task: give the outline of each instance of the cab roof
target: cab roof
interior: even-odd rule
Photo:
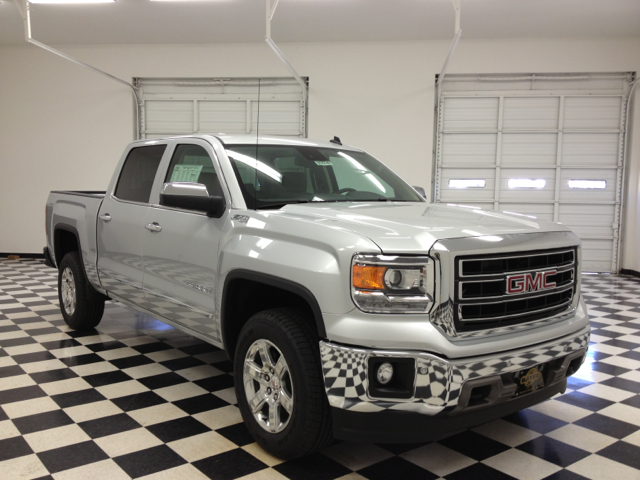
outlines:
[[[231,134],[217,133],[219,134],[200,134],[173,136],[162,138],[147,139],[136,142],[160,142],[166,140],[181,138],[198,138],[207,140],[213,137],[217,139],[226,145],[275,145],[298,146],[306,146],[349,150],[356,151],[362,151],[360,149],[346,145],[339,145],[334,143],[311,140],[306,138],[277,136],[235,135]]]

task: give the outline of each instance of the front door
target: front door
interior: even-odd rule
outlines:
[[[146,308],[160,316],[179,323],[219,341],[222,335],[214,321],[218,250],[222,229],[227,218],[227,212],[220,218],[209,218],[203,213],[161,206],[156,202],[147,210],[144,234],[144,274],[143,284],[146,296],[145,300]],[[213,152],[204,142],[177,144],[171,159],[164,182],[186,181],[204,184],[210,196],[224,196],[216,168],[212,160]]]

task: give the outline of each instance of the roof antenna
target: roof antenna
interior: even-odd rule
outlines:
[[[257,108],[256,131],[256,147],[255,154],[256,166],[254,170],[254,193],[255,197],[254,204],[254,210],[257,210],[258,197],[259,187],[258,189],[259,181],[257,173],[259,146],[260,109],[261,91],[261,78],[258,78],[258,95]]]
[[[331,141],[330,139],[330,143],[336,144],[338,145],[342,145],[340,138],[336,136],[335,135]]]

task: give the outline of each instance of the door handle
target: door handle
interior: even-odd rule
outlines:
[[[145,228],[154,233],[159,232],[163,229],[162,228],[158,223],[154,222],[155,223],[150,223],[145,226]]]
[[[100,215],[99,218],[104,221],[107,222],[111,221],[112,216],[111,218],[110,214],[106,213],[107,214]]]

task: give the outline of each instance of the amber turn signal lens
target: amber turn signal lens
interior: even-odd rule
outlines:
[[[384,275],[387,269],[387,267],[365,265],[353,265],[353,285],[355,288],[366,289],[376,289],[380,290],[384,289]]]

